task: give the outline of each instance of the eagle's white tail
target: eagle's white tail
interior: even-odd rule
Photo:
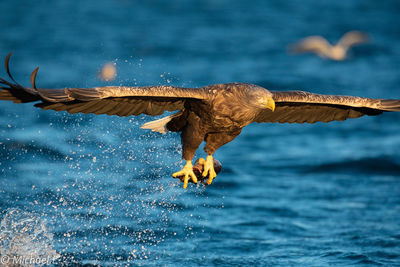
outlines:
[[[153,132],[157,132],[165,134],[168,131],[166,127],[167,123],[171,121],[172,119],[181,115],[182,115],[183,111],[181,111],[179,112],[160,119],[148,122],[142,125],[140,128],[145,129],[149,129],[153,131]]]

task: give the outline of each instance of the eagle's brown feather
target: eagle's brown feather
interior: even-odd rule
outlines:
[[[302,91],[283,91],[279,92],[272,92],[276,104],[276,108],[274,112],[267,110],[262,110],[256,118],[255,122],[268,122],[291,123],[312,123],[319,122],[342,121],[351,118],[357,118],[366,115],[372,116],[380,114],[385,111],[400,111],[400,100],[386,100],[349,96],[316,94]]]

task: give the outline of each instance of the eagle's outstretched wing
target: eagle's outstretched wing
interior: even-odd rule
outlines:
[[[357,118],[366,115],[374,116],[386,111],[400,111],[400,100],[376,99],[348,96],[315,94],[301,91],[283,91],[279,92],[272,92],[276,107],[274,113],[270,110],[262,110],[255,119],[255,122],[268,122],[291,123],[313,123],[318,122],[341,121],[351,118]]]
[[[50,109],[58,111],[67,111],[71,113],[86,113],[103,114],[123,116],[137,115],[141,114],[158,115],[166,111],[183,110],[185,101],[191,99],[196,99],[200,100],[206,97],[204,90],[193,88],[185,88],[170,86],[156,86],[134,87],[110,86],[105,87],[83,88],[47,89],[42,89],[36,88],[35,80],[38,68],[33,71],[31,77],[32,88],[22,86],[14,80],[9,70],[9,64],[11,53],[7,56],[5,63],[6,70],[13,83],[0,78],[0,100],[9,100],[16,103],[39,102],[34,105],[46,110]]]

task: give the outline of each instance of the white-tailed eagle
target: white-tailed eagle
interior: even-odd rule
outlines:
[[[218,84],[206,86],[199,88],[185,88],[170,86],[152,86],[136,87],[114,86],[87,88],[41,89],[36,87],[35,80],[38,68],[33,71],[31,77],[32,87],[26,87],[16,83],[9,70],[10,53],[5,62],[7,72],[12,82],[0,78],[0,100],[8,100],[18,103],[36,102],[35,106],[45,110],[66,111],[70,113],[88,113],[127,116],[143,114],[154,116],[159,115],[166,111],[178,111],[175,114],[144,124],[143,128],[163,133],[167,131],[180,132],[182,147],[182,157],[186,160],[186,164],[182,170],[173,174],[174,177],[182,177],[185,189],[190,179],[197,184],[197,177],[193,170],[192,160],[197,149],[202,142],[206,141],[205,150],[207,156],[205,160],[200,160],[203,167],[202,176],[208,178],[207,184],[211,184],[216,175],[214,168],[213,154],[220,147],[236,138],[241,132],[242,128],[253,122],[302,123],[341,121],[351,118],[356,118],[366,115],[378,115],[384,112],[400,111],[400,100],[380,99],[375,99],[351,96],[329,95],[316,94],[302,91],[270,91],[254,84],[238,83]]]

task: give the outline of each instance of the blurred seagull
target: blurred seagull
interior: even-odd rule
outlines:
[[[353,46],[359,44],[368,42],[368,37],[366,34],[359,31],[351,31],[345,34],[344,34],[342,38],[338,41],[336,45],[332,45],[324,38],[320,36],[311,36],[303,39],[299,42],[290,46],[289,48],[291,52],[298,53],[304,53],[311,52],[315,53],[322,58],[326,58],[339,61],[346,59],[349,48]]]

